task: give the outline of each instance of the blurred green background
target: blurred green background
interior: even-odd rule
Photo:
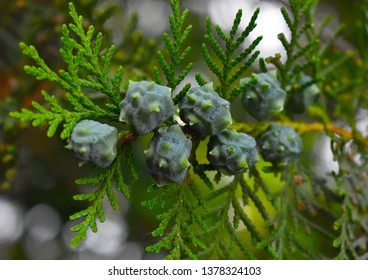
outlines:
[[[76,187],[75,179],[95,172],[92,166],[87,165],[80,168],[70,152],[63,147],[67,144],[57,137],[47,138],[44,127],[38,128],[29,127],[9,118],[7,113],[24,107],[29,108],[33,99],[42,102],[40,91],[44,89],[59,96],[63,93],[48,82],[39,82],[24,73],[23,66],[31,62],[19,52],[19,41],[34,45],[51,68],[56,70],[63,67],[59,54],[60,42],[59,33],[61,24],[69,22],[67,1],[22,0],[10,1],[1,0],[0,23],[0,191],[0,259],[161,259],[163,255],[149,254],[143,249],[153,242],[150,232],[156,227],[155,213],[141,206],[141,201],[147,198],[147,186],[152,182],[146,171],[142,155],[150,136],[143,137],[135,143],[136,155],[140,169],[141,180],[132,185],[132,198],[129,202],[120,195],[120,211],[112,211],[106,202],[106,223],[99,225],[98,234],[89,234],[87,240],[76,249],[69,248],[71,237],[69,215],[86,206],[81,203],[73,201],[72,196],[87,187]],[[118,46],[115,63],[126,67],[125,82],[130,78],[151,78],[155,50],[162,47],[161,32],[168,30],[168,18],[170,7],[168,0],[110,0],[104,1],[82,0],[73,2],[79,14],[83,15],[87,24],[93,24],[98,31],[104,31],[106,45],[113,44]],[[261,34],[265,37],[260,47],[261,56],[265,57],[284,50],[276,38],[279,32],[289,33],[279,11],[283,1],[228,0],[183,0],[182,4],[191,11],[189,21],[194,27],[190,38],[193,48],[191,61],[200,61],[200,48],[205,30],[205,16],[209,15],[213,21],[228,29],[238,8],[244,9],[244,19],[248,19],[258,5],[261,9],[257,30],[251,39]],[[332,35],[341,22],[352,22],[359,11],[360,1],[332,1],[321,1],[316,11],[317,19],[321,19],[327,14],[332,14],[334,19],[324,34],[326,38]],[[319,152],[307,146],[306,150],[319,156],[323,161],[321,172],[335,168],[331,155],[323,153],[329,150],[328,142],[322,140]],[[340,39],[335,42],[341,50],[346,51],[354,48],[355,35],[354,28],[347,25],[344,34],[345,39]],[[204,64],[197,63],[193,72],[204,71]],[[195,81],[191,74],[183,83]],[[235,114],[235,118],[242,120],[241,114]]]

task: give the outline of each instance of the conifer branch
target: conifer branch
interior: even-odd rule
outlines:
[[[368,148],[368,137],[364,137],[360,132],[356,131],[349,130],[332,123],[327,123],[314,122],[308,123],[300,122],[296,122],[289,120],[282,121],[278,121],[277,123],[290,126],[302,135],[309,133],[325,133],[328,135],[335,135],[346,141],[354,140],[357,144],[365,148]],[[253,135],[257,135],[266,130],[268,126],[267,123],[259,123],[255,124],[247,123],[249,124],[241,123],[233,123],[232,127],[240,131],[252,134]]]
[[[315,70],[320,62],[317,58],[320,55],[319,52],[321,45],[318,35],[315,31],[312,23],[308,20],[308,14],[311,8],[314,4],[314,1],[289,0],[292,17],[284,6],[281,9],[281,13],[290,31],[291,37],[289,41],[283,32],[277,35],[286,52],[286,57],[285,62],[281,62],[281,58],[280,54],[275,54],[274,56],[266,58],[266,62],[274,65],[279,71],[279,76],[281,87],[289,91],[288,87],[303,70],[305,72],[308,68]],[[315,85],[322,80],[322,78],[319,73],[315,71],[310,71]],[[262,59],[262,62],[260,61],[262,71],[268,70]],[[308,41],[305,43],[305,37]],[[289,93],[290,96],[293,93]]]
[[[165,32],[163,35],[164,42],[170,59],[166,60],[164,53],[161,51],[157,51],[157,58],[160,66],[167,80],[167,86],[171,88],[173,92],[189,73],[193,66],[193,63],[183,64],[188,57],[191,50],[190,45],[184,48],[184,44],[187,40],[192,30],[192,24],[184,28],[184,23],[189,13],[188,9],[185,9],[182,13],[180,10],[180,0],[171,0],[171,7],[174,14],[169,17],[170,26],[173,38],[172,38]],[[191,86],[188,82],[174,100],[176,105],[189,90]],[[161,78],[159,76],[157,67],[154,71],[156,82],[161,82]]]
[[[198,195],[198,189],[196,189],[194,185],[189,186],[176,184],[163,187],[165,190],[159,189],[155,184],[148,189],[151,192],[155,191],[156,197],[148,201],[142,203],[143,206],[151,208],[159,204],[160,201],[170,201],[173,199],[174,203],[171,205],[162,204],[161,207],[168,207],[163,213],[158,215],[157,218],[160,222],[158,228],[151,233],[155,237],[162,237],[162,239],[157,243],[146,248],[150,252],[155,252],[157,253],[164,249],[168,250],[169,254],[165,257],[168,259],[197,259],[197,255],[188,244],[192,244],[196,248],[204,249],[207,246],[198,238],[193,226],[195,224],[199,225],[201,229],[205,231],[207,230],[206,226],[199,212],[194,210],[201,205],[203,206],[203,202],[190,199],[186,190],[189,187],[194,194]]]
[[[283,259],[308,258],[367,259],[368,237],[368,190],[367,158],[368,138],[357,129],[356,110],[367,107],[365,79],[368,67],[364,61],[365,53],[357,47],[355,56],[351,51],[345,55],[328,53],[340,32],[341,28],[326,42],[321,41],[322,33],[332,18],[327,18],[316,28],[313,18],[313,8],[317,0],[289,0],[289,9],[281,8],[281,14],[290,32],[290,38],[281,33],[277,37],[287,53],[285,59],[279,54],[266,58],[260,58],[258,48],[262,35],[243,46],[255,28],[260,9],[255,10],[246,27],[241,31],[242,10],[237,11],[230,30],[224,30],[218,25],[213,26],[210,17],[206,19],[206,43],[200,45],[204,62],[216,77],[215,90],[229,102],[258,83],[254,75],[241,85],[237,82],[253,65],[258,58],[261,72],[269,72],[267,64],[272,64],[278,71],[277,81],[288,94],[283,112],[275,116],[273,123],[291,127],[301,136],[313,133],[323,133],[331,138],[331,150],[339,169],[320,175],[302,158],[283,162],[270,161],[261,151],[263,160],[239,173],[217,165],[209,157],[203,163],[199,148],[205,138],[219,135],[203,135],[189,125],[177,126],[179,132],[184,132],[183,138],[191,147],[180,166],[186,173],[183,183],[160,186],[153,184],[148,188],[151,198],[141,204],[151,210],[161,209],[157,217],[158,223],[151,235],[159,240],[145,249],[150,252],[168,252],[167,259],[208,259],[259,258]],[[116,125],[121,112],[121,88],[125,88],[129,80],[139,80],[145,73],[129,73],[129,67],[137,65],[152,71],[148,76],[158,84],[166,83],[176,93],[172,98],[175,105],[180,104],[191,89],[190,83],[178,88],[194,66],[188,61],[192,49],[187,44],[193,26],[185,24],[189,14],[188,9],[180,10],[180,0],[171,0],[172,14],[169,18],[170,32],[163,34],[164,49],[156,52],[153,42],[144,43],[143,34],[134,32],[137,21],[135,15],[126,30],[124,43],[131,42],[131,53],[136,54],[147,51],[143,56],[122,54],[119,58],[127,67],[118,66],[112,75],[111,71],[115,50],[124,49],[124,45],[104,47],[104,34],[96,32],[92,25],[86,28],[82,16],[78,15],[73,4],[69,4],[71,24],[61,26],[61,43],[60,56],[66,66],[57,72],[51,69],[33,46],[20,43],[22,53],[32,59],[34,64],[25,66],[25,71],[37,79],[56,83],[65,93],[61,99],[43,90],[44,105],[33,100],[32,107],[9,114],[13,117],[36,126],[48,125],[47,135],[51,137],[58,133],[63,140],[69,138],[78,122],[88,119],[101,119],[117,126],[113,128],[118,146],[113,145],[111,161],[105,166],[88,159],[103,169],[97,169],[94,175],[76,180],[77,184],[91,187],[92,191],[75,194],[73,199],[89,204],[69,218],[78,222],[73,228],[72,248],[87,238],[87,231],[98,232],[97,222],[105,221],[104,204],[105,197],[114,211],[119,208],[117,196],[118,191],[129,199],[131,184],[139,179],[140,175],[134,156],[132,144],[140,134],[120,128],[125,126]],[[295,119],[297,112],[287,106],[294,96],[311,88],[313,98],[318,90],[322,93],[320,105],[309,107],[302,112],[305,116]],[[262,149],[261,135],[271,126],[272,122],[238,123],[234,121],[228,128],[247,133],[254,138]],[[308,244],[316,239],[330,242],[330,250],[323,252]],[[368,15],[364,13],[359,29],[363,38],[367,38]],[[198,85],[203,86],[212,82],[197,72],[195,76]],[[145,61],[155,51],[158,64],[154,67]],[[172,113],[168,120],[153,128],[176,123]],[[204,112],[214,104],[205,100],[199,108]],[[99,92],[104,99],[96,101],[89,92]],[[348,77],[358,76],[350,81],[339,81],[342,73]],[[149,112],[160,112],[161,108],[154,103]],[[303,73],[309,73],[306,80],[300,79]],[[334,58],[332,62],[325,62],[324,57]],[[340,127],[335,120],[348,124]],[[234,145],[226,151],[232,155]],[[277,143],[278,152],[285,148]],[[357,69],[351,76],[345,73]],[[188,98],[193,105],[198,100]],[[342,64],[348,69],[341,71]],[[249,164],[247,159],[241,166]],[[123,74],[126,81],[122,86]]]
[[[131,158],[131,147],[127,146],[124,146],[122,151],[118,155],[118,156],[110,166],[99,174],[95,176],[83,178],[76,180],[77,185],[88,185],[97,186],[97,188],[94,192],[75,195],[73,200],[84,201],[88,201],[92,203],[88,208],[80,211],[70,216],[70,220],[85,219],[70,230],[77,233],[72,239],[72,247],[76,247],[82,241],[86,239],[87,235],[87,231],[90,227],[93,232],[97,232],[96,217],[101,221],[99,222],[104,222],[105,218],[104,211],[102,207],[102,203],[105,196],[107,197],[113,210],[118,210],[119,206],[113,189],[116,185],[116,189],[123,194],[127,198],[131,197],[128,185],[125,183],[125,179],[123,175],[123,164],[127,158]],[[137,176],[135,169],[132,173],[134,178]],[[130,167],[133,164],[128,162]]]
[[[207,30],[205,37],[207,39],[209,46],[217,57],[220,63],[219,63],[213,59],[206,44],[202,44],[202,53],[205,61],[210,70],[217,76],[219,83],[215,88],[222,97],[229,100],[233,99],[241,92],[238,86],[234,86],[234,84],[252,65],[259,55],[259,51],[254,51],[262,39],[261,35],[253,41],[247,48],[242,51],[239,51],[240,47],[256,26],[257,17],[259,13],[259,9],[256,9],[252,16],[248,25],[241,33],[238,37],[237,35],[242,15],[242,10],[238,10],[229,35],[226,35],[219,25],[214,26],[218,35],[225,45],[225,49],[222,49],[221,44],[216,39],[212,29],[212,22],[208,16],[206,20]],[[203,79],[199,74],[197,80],[201,83],[203,83]]]
[[[33,46],[28,46],[24,43],[20,43],[20,47],[23,53],[33,59],[37,66],[25,66],[25,71],[39,80],[47,80],[55,83],[67,92],[66,98],[75,111],[64,109],[58,102],[54,96],[50,95],[44,91],[43,96],[50,108],[45,107],[37,102],[33,102],[32,105],[38,112],[24,109],[20,112],[13,112],[9,115],[22,121],[31,121],[35,127],[44,123],[49,123],[48,137],[52,137],[61,123],[65,123],[60,135],[62,139],[68,138],[73,128],[78,121],[87,118],[103,118],[116,121],[118,119],[120,96],[120,85],[123,74],[123,68],[119,66],[116,73],[110,80],[109,75],[109,66],[115,50],[114,46],[109,47],[105,54],[100,55],[102,40],[102,34],[99,33],[94,39],[94,27],[90,26],[86,32],[83,27],[83,18],[77,14],[74,5],[69,3],[70,15],[74,22],[68,25],[63,25],[61,31],[61,39],[63,46],[59,53],[67,65],[67,70],[61,70],[57,73],[50,69]],[[106,108],[103,108],[93,103],[91,99],[83,92],[84,88],[100,91],[108,97],[111,103],[106,104]],[[79,38],[80,43],[71,37],[70,30]],[[82,78],[82,69],[88,72],[87,76]]]

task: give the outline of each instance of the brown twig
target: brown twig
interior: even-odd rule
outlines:
[[[364,137],[362,134],[357,131],[352,132],[352,131],[342,128],[334,124],[330,123],[325,125],[322,123],[307,123],[287,121],[288,122],[278,122],[279,124],[288,125],[294,128],[298,133],[302,135],[307,133],[320,132],[324,132],[328,135],[337,135],[342,139],[347,141],[352,140],[356,141],[357,144],[363,147],[368,149],[368,137]],[[252,133],[253,135],[257,135],[263,132],[269,126],[265,123],[236,123],[231,126],[239,131],[242,131],[248,133]]]

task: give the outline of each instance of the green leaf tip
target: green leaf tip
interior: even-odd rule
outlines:
[[[116,184],[116,189],[123,194],[126,198],[130,198],[130,191],[125,182],[126,179],[123,175],[123,163],[128,157],[129,161],[129,168],[132,173],[136,172],[135,168],[131,167],[132,161],[131,148],[125,147],[118,155],[111,165],[104,170],[99,174],[95,176],[82,178],[75,181],[77,185],[90,185],[95,186],[95,191],[88,193],[78,194],[73,197],[76,200],[83,200],[88,201],[92,204],[85,209],[70,216],[70,220],[75,220],[82,219],[82,221],[71,229],[71,230],[77,234],[72,238],[72,246],[74,247],[78,245],[81,241],[85,240],[87,232],[89,228],[94,232],[98,231],[96,220],[97,219],[102,223],[105,219],[105,215],[102,207],[104,197],[106,196],[113,210],[118,210],[119,207],[117,198],[113,188]],[[132,174],[133,178],[137,179],[137,174]]]
[[[186,8],[181,14],[180,9],[180,1],[176,0],[171,0],[171,6],[173,14],[169,16],[169,20],[172,37],[172,39],[166,31],[163,35],[163,38],[166,49],[157,52],[157,60],[167,80],[167,86],[172,88],[173,92],[176,88],[184,79],[189,73],[194,64],[190,62],[184,65],[182,65],[188,57],[191,50],[190,46],[185,47],[185,44],[192,30],[192,24],[184,27],[184,23],[189,13],[189,12]],[[157,67],[154,70],[155,81],[161,84],[161,79]],[[166,61],[163,51],[167,51],[170,59]]]
[[[243,43],[256,26],[256,21],[259,13],[259,9],[255,10],[252,17],[249,22],[247,27],[237,36],[242,16],[242,11],[240,8],[236,15],[229,35],[226,34],[219,25],[215,25],[215,29],[219,38],[217,40],[213,32],[212,23],[210,17],[206,18],[207,31],[205,37],[208,41],[209,49],[206,44],[202,44],[202,51],[203,57],[209,69],[217,76],[219,83],[215,88],[218,92],[220,96],[228,100],[235,98],[240,92],[239,86],[233,84],[252,66],[252,65],[261,52],[256,49],[262,39],[262,35],[253,40],[249,46],[244,50],[240,50]],[[211,50],[221,62],[217,62],[212,56],[210,50]],[[199,81],[199,83],[203,83],[198,75]]]

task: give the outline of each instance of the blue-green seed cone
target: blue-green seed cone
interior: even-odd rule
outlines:
[[[179,125],[171,125],[173,126],[162,127],[156,130],[154,135],[149,145],[149,149],[145,151],[146,157],[146,162],[152,176],[159,185],[164,185],[172,183],[182,183],[186,175],[189,166],[189,162],[188,160],[192,146],[192,142],[186,138]]]
[[[207,148],[207,157],[210,163],[221,171],[227,174],[234,174],[246,172],[248,168],[255,165],[258,160],[258,157],[256,149],[256,141],[250,136],[244,133],[238,133],[237,131],[229,129],[225,129],[217,135],[211,136]]]
[[[277,74],[275,70],[266,73],[254,74],[253,75],[257,80],[256,84],[255,84],[249,88],[243,93],[242,100],[243,105],[247,112],[257,120],[262,121],[268,119],[278,112],[282,111],[284,108],[284,104],[287,96],[286,91],[282,89],[277,79]],[[250,78],[245,78],[240,80],[240,85],[245,84],[250,81]]]
[[[212,83],[201,86],[203,87],[192,88],[179,104],[179,110],[180,118],[190,127],[202,136],[214,135],[220,132],[229,126],[232,122],[230,111],[230,103],[226,100],[222,98],[214,91]]]
[[[129,124],[133,130],[139,134],[146,134],[151,132],[161,124],[174,115],[174,104],[171,98],[171,89],[167,87],[158,85],[153,82],[143,81],[138,82],[130,81],[129,84],[128,90],[124,99],[120,104],[121,110],[119,120]]]
[[[299,156],[302,150],[303,145],[302,140],[298,133],[292,128],[288,126],[280,125],[272,123],[270,126],[257,140],[258,145],[260,149],[260,152],[265,161],[268,161],[274,164],[286,163],[295,159]]]
[[[73,150],[74,154],[81,164],[88,162],[91,162],[100,167],[106,167],[110,165],[117,155],[116,146],[118,139],[118,133],[116,128],[109,125],[100,123],[92,120],[82,120],[75,126],[71,134],[67,148]]]

